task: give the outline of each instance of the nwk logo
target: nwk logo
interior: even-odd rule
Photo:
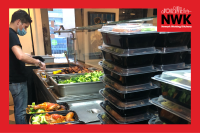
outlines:
[[[165,24],[166,26],[166,24],[170,25],[171,24],[178,25],[182,24],[187,25],[191,25],[190,16],[191,18],[191,11],[187,9],[177,6],[174,6],[174,7],[170,9],[168,8],[164,8],[161,12],[161,24]]]

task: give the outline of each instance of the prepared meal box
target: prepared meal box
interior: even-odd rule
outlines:
[[[29,122],[29,124],[59,124],[63,123],[61,124],[73,123],[77,123],[77,124],[79,123],[79,119],[77,114],[75,113],[77,112],[71,111],[66,111],[68,110],[61,112],[49,112],[48,114],[46,113],[34,114],[30,117]],[[82,123],[81,121],[80,123]]]
[[[108,115],[104,112],[105,113],[99,114],[97,116],[103,125],[104,124],[117,124],[117,122],[115,122],[112,118],[108,117],[110,116]]]
[[[162,48],[156,49],[160,51],[158,54],[157,53],[153,61],[154,68],[155,67],[160,70],[165,70],[165,71],[180,69],[184,69],[185,67],[185,63],[184,63],[186,56],[188,53],[188,51],[191,51],[186,47],[188,46],[184,46],[182,47],[166,48]]]
[[[100,103],[100,105],[109,116],[118,123],[121,124],[125,124],[125,123],[127,124],[134,123],[146,120],[149,120],[152,116],[154,114],[152,114],[148,112],[150,108],[150,106],[145,106],[141,107],[128,110],[120,110],[115,107],[107,101]],[[153,106],[152,104],[151,106]]]
[[[157,37],[154,44],[156,48],[157,47],[172,47],[187,46],[191,38],[191,32],[160,32]]]
[[[151,81],[151,77],[153,76],[155,71],[147,73],[138,74],[126,76],[122,76],[120,73],[120,76],[118,72],[118,74],[113,72],[113,71],[108,70],[108,69],[103,67],[104,74],[109,78],[114,81],[123,86],[129,86],[142,84],[149,83]]]
[[[157,75],[151,78],[155,81],[156,82],[153,82],[161,88],[161,95],[165,98],[176,103],[188,108],[191,108],[191,69],[187,70],[183,70],[171,71],[164,72],[160,75]]]
[[[109,87],[110,88],[114,90],[118,93],[125,94],[130,93],[143,91],[148,90],[159,88],[159,87],[151,82],[149,82],[144,84],[129,86],[123,86],[120,84],[111,79],[104,75],[100,77],[100,81],[101,81],[106,85],[105,88]]]
[[[103,39],[104,43],[108,45],[113,46],[124,49],[131,49],[142,48],[153,47],[156,39],[159,33],[157,31],[157,27],[153,26],[137,25],[115,25],[111,26],[103,26],[101,30],[100,28],[99,30],[102,34]]]
[[[108,115],[104,112],[105,113],[99,114],[97,116],[100,120],[102,124],[119,124],[115,121]],[[148,122],[148,120],[146,120],[142,121],[133,123],[134,124],[147,124]],[[130,122],[130,124],[131,124],[131,123]]]
[[[120,93],[116,91],[110,87],[108,86],[107,88],[107,85],[105,89],[103,89],[103,95],[106,95],[104,96],[109,97],[109,95],[111,95],[117,99],[117,101],[124,102],[127,104],[125,105],[127,105],[131,102],[141,100],[151,98],[160,96],[159,95],[159,88],[150,89],[140,90],[134,91],[130,93]],[[125,102],[129,102],[127,103]]]
[[[188,52],[185,58],[185,61],[184,61],[186,65],[190,65],[191,63],[191,51],[188,51]]]
[[[103,56],[106,61],[123,68],[130,68],[143,67],[147,66],[152,65],[153,61],[155,57],[155,56],[158,52],[155,48],[155,47],[146,48],[140,49],[122,49],[110,46],[104,45],[103,46],[99,46],[99,49],[101,49],[103,54]]]
[[[157,106],[158,112],[159,117],[161,121],[166,123],[167,124],[190,124],[191,122],[191,110],[175,103],[164,98],[162,97],[164,96],[159,96],[161,97],[151,99],[150,102],[156,106]]]
[[[34,114],[46,113],[53,112],[63,112],[61,111],[69,110],[69,106],[66,102],[54,103],[45,102],[37,105],[36,106],[34,101],[32,104],[33,105],[28,105],[28,107],[26,109],[26,121],[28,122],[31,115]]]

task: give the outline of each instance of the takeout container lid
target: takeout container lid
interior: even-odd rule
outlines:
[[[134,123],[150,119],[150,118],[154,115],[150,113],[146,113],[138,115],[128,117],[124,117],[120,116],[117,112],[114,112],[116,111],[112,109],[112,113],[116,114],[115,115],[115,116],[112,115],[110,111],[106,110],[105,106],[105,102],[101,102],[100,105],[109,116],[115,121],[120,124],[127,124]]]
[[[115,73],[121,76],[127,76],[141,74],[147,73],[156,72],[159,70],[157,69],[153,66],[154,65],[144,67],[132,68],[127,69],[119,67],[120,66],[115,65],[104,60],[102,61],[100,61],[99,64],[101,66],[104,68],[105,68],[110,71]]]
[[[191,122],[191,110],[175,103],[168,100],[164,98],[162,97],[164,96],[160,96],[157,98],[150,99],[150,102],[156,106],[169,112],[177,116],[190,122]]]
[[[98,92],[112,104],[117,108],[123,110],[136,108],[145,106],[150,105],[152,104],[149,102],[149,98],[141,100],[129,102],[123,102],[118,99],[107,91],[106,91],[105,87],[104,89],[102,89]]]
[[[100,32],[112,34],[121,35],[130,35],[139,34],[154,33],[158,33],[157,31],[157,27],[155,26],[143,25],[139,25],[140,24],[136,25],[114,25],[104,26],[100,29],[97,30]]]
[[[114,90],[119,93],[123,93],[124,94],[136,92],[147,90],[158,88],[158,86],[154,84],[151,83],[151,82],[144,84],[129,86],[123,86],[112,80],[104,75],[99,78],[102,82],[110,87]]]
[[[98,46],[98,50],[99,49],[106,52],[111,53],[118,56],[133,56],[142,55],[151,54],[157,53],[161,52],[155,49],[157,48],[153,47],[144,48],[130,49],[123,49],[111,46],[105,45],[105,44],[101,46]]]
[[[191,69],[187,69],[189,70],[184,70],[168,71],[164,72],[160,75],[156,75],[153,77],[151,78],[153,79],[157,81],[158,81],[172,85],[183,89],[191,91]]]

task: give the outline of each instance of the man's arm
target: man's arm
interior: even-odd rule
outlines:
[[[24,53],[23,52],[19,46],[17,45],[16,45],[12,47],[12,50],[18,60],[20,60],[26,63],[35,64],[36,66],[40,66],[41,69],[46,69],[46,67],[44,63],[43,63],[39,60],[35,59],[31,57],[30,57]]]

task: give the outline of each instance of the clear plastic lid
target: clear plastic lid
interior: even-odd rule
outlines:
[[[134,49],[123,49],[115,47],[110,46],[103,44],[105,45],[99,46],[98,47],[99,49],[109,53],[111,53],[118,56],[132,56],[143,55],[148,54],[159,53],[159,51],[155,49],[155,47],[142,48]]]
[[[100,61],[99,64],[100,65],[104,68],[106,68],[106,69],[111,71],[119,75],[123,76],[127,76],[141,74],[153,72],[157,72],[158,70],[151,65],[151,66],[142,67],[134,68],[126,69],[119,67],[104,60],[102,61]]]
[[[158,65],[154,64],[154,68],[155,67],[157,71],[170,71],[182,69],[189,69],[189,67],[184,64],[186,63],[178,63],[176,64],[162,65]]]
[[[152,82],[148,83],[139,85],[129,86],[123,86],[117,83],[104,75],[105,76],[100,77],[100,81],[102,81],[102,82],[110,87],[116,91],[116,92],[126,94],[126,93],[130,93],[142,91],[147,90],[158,88],[158,86],[151,83]]]
[[[104,26],[100,29],[98,31],[106,33],[114,34],[125,35],[141,34],[150,33],[157,33],[157,27],[155,26],[151,26],[144,24],[128,25],[129,24],[125,25],[120,24],[122,25],[116,25]]]
[[[167,111],[168,111],[173,114],[177,116],[190,122],[191,122],[191,110],[182,106],[172,102],[164,98],[162,97],[164,96],[159,96],[161,97],[151,99],[150,102],[156,106],[157,106]]]
[[[100,120],[102,124],[118,124],[113,120],[111,120],[113,119],[109,117],[111,116],[107,115],[104,111],[104,113],[98,114],[97,116]]]
[[[159,76],[157,75],[153,77],[153,79],[166,83],[176,86],[180,88],[185,89],[191,91],[191,69],[187,69],[189,70],[184,70],[168,71],[164,72]]]
[[[104,102],[100,103],[100,105],[109,116],[115,121],[120,124],[125,124],[134,123],[150,119],[150,118],[154,115],[150,113],[146,113],[138,115],[127,117],[123,117],[120,115],[108,105],[105,104],[105,102],[103,103]]]
[[[144,106],[151,105],[151,102],[150,104],[149,99],[140,100],[131,102],[123,102],[121,101],[111,94],[104,88],[105,89],[101,89],[99,92],[103,97],[107,99],[110,103],[114,105],[116,108],[124,110],[126,109],[130,109]]]
[[[153,26],[153,24],[147,23],[120,23],[115,25],[124,26],[139,26],[137,25],[142,26]]]
[[[171,53],[178,52],[191,51],[190,48],[189,50],[187,46],[182,46],[180,47],[156,47],[157,51],[158,49],[160,54]]]

